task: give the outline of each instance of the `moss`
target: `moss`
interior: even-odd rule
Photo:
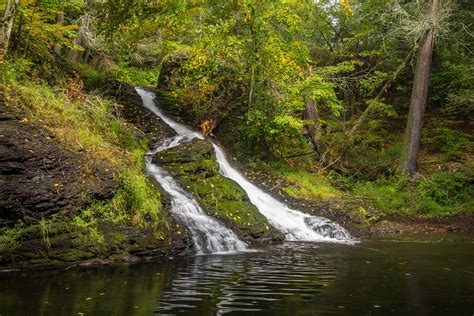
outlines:
[[[86,261],[95,259],[115,261],[127,261],[132,253],[136,257],[153,257],[162,255],[172,251],[174,246],[169,231],[157,230],[151,225],[141,227],[133,223],[133,218],[123,220],[120,224],[107,219],[96,218],[90,210],[86,211],[89,217],[82,222],[72,221],[67,217],[53,216],[47,219],[43,219],[36,224],[28,226],[24,225],[10,228],[3,228],[0,232],[0,265],[18,268],[33,268],[49,266],[61,266],[80,263]]]
[[[219,219],[235,232],[242,239],[250,243],[270,241],[279,241],[283,240],[282,234],[270,225],[268,221],[249,200],[244,190],[235,182],[222,176],[219,172],[212,144],[204,140],[196,140],[157,154],[153,157],[157,163],[176,177],[183,187],[192,193],[200,204],[208,214]]]

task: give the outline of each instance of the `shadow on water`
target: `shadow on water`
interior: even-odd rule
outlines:
[[[200,256],[183,260],[174,260],[168,263],[127,266],[28,272],[0,274],[0,315],[157,315],[161,314],[214,315],[224,314],[237,315],[319,315],[336,314],[365,315],[471,315],[474,311],[474,245],[472,237],[458,238],[435,236],[421,240],[412,238],[369,240],[355,246],[321,243],[291,243],[267,248],[260,252],[225,255]]]

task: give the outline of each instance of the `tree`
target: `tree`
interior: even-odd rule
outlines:
[[[62,12],[57,13],[56,18],[56,23],[63,25],[64,21],[64,12],[60,11]],[[61,46],[58,44],[54,44],[53,47],[53,51],[57,56],[61,55]],[[60,0],[61,2],[63,1],[61,0]]]
[[[429,80],[435,36],[435,26],[431,24],[420,41],[416,65],[407,124],[400,168],[402,173],[412,176],[417,172],[417,157],[420,143],[427,98]],[[435,22],[438,10],[438,0],[431,0],[430,13],[431,21]]]
[[[3,17],[0,17],[0,64],[3,63],[4,57],[6,53],[8,46],[12,29],[14,19],[17,6],[18,6],[19,0],[7,0],[5,8]]]

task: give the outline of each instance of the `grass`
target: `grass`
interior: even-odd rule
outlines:
[[[291,196],[297,198],[313,200],[328,200],[342,197],[342,192],[332,186],[329,180],[325,177],[323,175],[311,173],[303,170],[286,170],[281,174],[290,182],[294,184],[287,187],[283,190]]]
[[[87,90],[94,90],[106,86],[107,82],[113,79],[117,81],[128,83],[134,86],[153,86],[157,84],[160,67],[156,66],[151,68],[139,68],[130,66],[126,63],[120,63],[108,71],[99,71],[90,65],[82,63],[76,63],[71,65],[75,72],[77,72],[84,81],[84,85]]]
[[[0,228],[0,262],[5,259],[14,251],[21,245],[19,240],[24,231],[25,226],[22,222],[18,222],[14,227],[7,227],[7,226]]]
[[[249,165],[257,169],[261,169],[283,180],[282,183],[288,184],[283,189],[289,196],[296,198],[312,200],[322,200],[324,201],[343,197],[343,192],[336,188],[327,177],[321,174],[309,171],[307,167],[302,166],[298,167],[291,167],[281,162],[275,161],[271,162],[255,161]]]

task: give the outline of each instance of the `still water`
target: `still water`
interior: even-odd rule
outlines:
[[[193,258],[172,260],[167,263],[112,267],[104,267],[11,273],[0,273],[0,315],[225,315],[398,315],[474,315],[474,242],[472,236],[432,235],[426,237],[369,240],[355,245],[293,242],[267,248],[258,252],[229,255],[200,256]]]

